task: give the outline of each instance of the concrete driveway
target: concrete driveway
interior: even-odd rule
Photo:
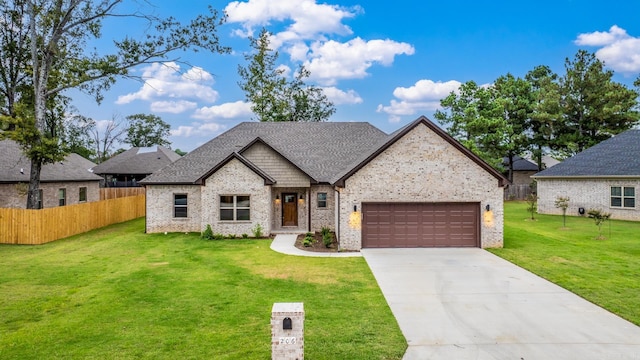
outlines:
[[[362,253],[370,267],[409,345],[404,360],[448,359],[511,359],[516,360],[557,359],[640,360],[640,328],[558,286],[557,286],[482,249],[364,249]]]

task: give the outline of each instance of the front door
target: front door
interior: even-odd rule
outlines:
[[[297,194],[293,193],[282,193],[283,198],[282,207],[282,226],[297,226],[298,224],[297,198]]]

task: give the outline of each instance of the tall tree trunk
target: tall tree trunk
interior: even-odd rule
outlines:
[[[42,166],[42,162],[38,160],[33,160],[32,158],[31,163],[30,179],[27,196],[27,200],[26,209],[37,209],[39,187],[40,181],[40,177]]]

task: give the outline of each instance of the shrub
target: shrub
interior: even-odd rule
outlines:
[[[528,205],[527,209],[531,214],[531,220],[535,220],[535,219],[534,215],[537,209],[537,203],[538,197],[536,193],[532,193],[527,196],[526,201]]]
[[[307,232],[305,235],[305,237],[312,237],[315,235],[311,232]]]
[[[241,235],[243,239],[247,239],[248,238],[248,234],[244,233]]]
[[[558,208],[562,209],[563,221],[563,227],[566,227],[566,211],[569,206],[569,202],[570,198],[568,197],[564,197],[558,196],[555,201],[555,207]]]
[[[323,226],[321,229],[321,233],[323,237],[327,235],[328,234],[330,234],[330,230],[331,231],[329,227]]]
[[[235,239],[236,237],[236,235],[234,234],[230,234],[226,237],[229,239]]]
[[[201,237],[202,239],[209,240],[213,240],[214,236],[212,229],[210,225],[211,224],[207,224],[206,229],[202,232]]]
[[[216,240],[223,240],[225,238],[223,234],[219,233],[217,233],[213,235],[213,239]]]
[[[256,224],[252,230],[253,236],[256,238],[261,238],[263,235],[263,230],[262,226],[258,223],[259,224]]]
[[[323,242],[326,248],[329,248],[331,245],[333,241],[333,240],[332,236],[330,232],[326,233],[323,233],[322,238],[323,236]]]
[[[311,234],[312,233],[307,233],[307,234],[303,240],[302,242],[304,247],[309,247],[313,244],[314,240],[313,236],[309,234]]]
[[[597,238],[599,240],[603,240],[606,238],[602,236],[602,233],[601,228],[604,222],[609,219],[611,215],[610,213],[606,213],[599,209],[589,209],[587,213],[589,217],[590,218],[594,219],[595,224],[599,227],[598,228],[599,234]]]

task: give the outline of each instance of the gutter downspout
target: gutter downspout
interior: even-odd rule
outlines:
[[[307,192],[307,198],[308,216],[308,232],[311,232],[311,205],[310,201],[311,189],[310,187],[309,190]]]
[[[341,250],[340,231],[340,192],[338,191],[334,188],[334,191],[336,195],[336,215],[337,219],[336,224],[336,239],[338,243],[338,252],[342,251]]]

